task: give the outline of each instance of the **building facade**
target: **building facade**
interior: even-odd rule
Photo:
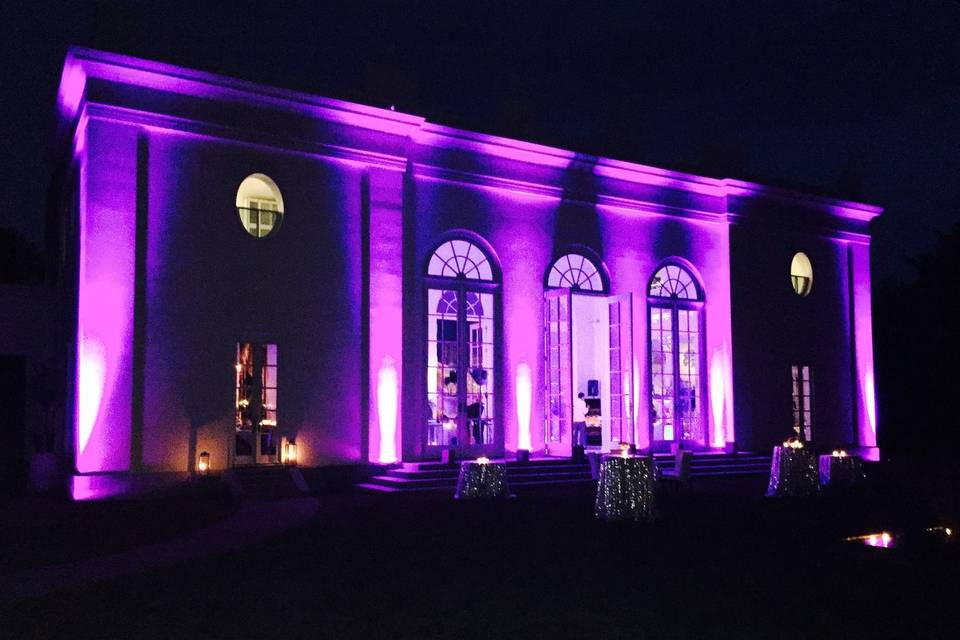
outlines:
[[[74,266],[71,316],[76,318],[68,431],[74,497],[96,497],[133,490],[153,477],[177,478],[195,471],[199,453],[208,452],[211,469],[278,462],[291,440],[300,465],[389,463],[432,459],[448,448],[465,455],[570,455],[574,446],[604,449],[626,442],[643,449],[762,450],[794,434],[821,446],[875,447],[877,418],[874,400],[868,225],[881,209],[731,180],[695,176],[435,125],[415,116],[292,92],[113,54],[74,48],[66,61],[58,98],[68,217],[67,263]]]

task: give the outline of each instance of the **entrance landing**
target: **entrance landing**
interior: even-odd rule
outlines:
[[[376,476],[356,486],[365,490],[392,493],[430,491],[454,491],[459,473],[459,463],[447,464],[436,461],[404,463],[402,467],[389,470],[384,474]],[[508,480],[512,488],[558,486],[593,482],[588,460],[575,460],[571,458],[541,456],[531,458],[530,463],[520,463],[513,460],[506,460]],[[696,477],[708,477],[762,475],[769,473],[771,456],[746,453],[728,454],[720,452],[694,453],[691,465],[691,476]],[[654,460],[658,470],[673,469],[674,457],[669,454],[654,454]]]

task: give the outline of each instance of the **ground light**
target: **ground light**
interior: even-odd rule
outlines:
[[[953,541],[954,530],[950,527],[946,526],[933,526],[925,529],[926,532],[941,537],[946,541]]]
[[[844,539],[847,542],[853,542],[862,544],[868,546],[879,548],[890,548],[895,546],[895,538],[891,533],[884,531],[880,532],[848,537]]]

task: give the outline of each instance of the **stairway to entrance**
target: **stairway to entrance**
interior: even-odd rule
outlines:
[[[387,470],[384,474],[375,476],[356,486],[364,490],[384,492],[454,491],[459,473],[459,464],[450,465],[437,462],[405,463],[400,467]],[[579,461],[569,458],[536,458],[527,463],[506,462],[508,480],[512,489],[522,489],[526,487],[544,487],[592,482],[589,461]],[[691,462],[691,476],[696,477],[708,477],[762,475],[769,473],[770,456],[745,453],[725,454],[702,453],[694,455]],[[658,469],[673,469],[674,457],[668,454],[655,454],[654,459]]]

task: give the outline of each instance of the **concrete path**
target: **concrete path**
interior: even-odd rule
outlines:
[[[23,571],[0,576],[0,602],[8,602],[35,597],[60,590],[146,571],[183,562],[193,558],[232,551],[302,525],[318,511],[319,503],[315,497],[301,497],[269,502],[253,502],[244,504],[231,516],[215,524],[184,537],[152,544],[111,555]]]

